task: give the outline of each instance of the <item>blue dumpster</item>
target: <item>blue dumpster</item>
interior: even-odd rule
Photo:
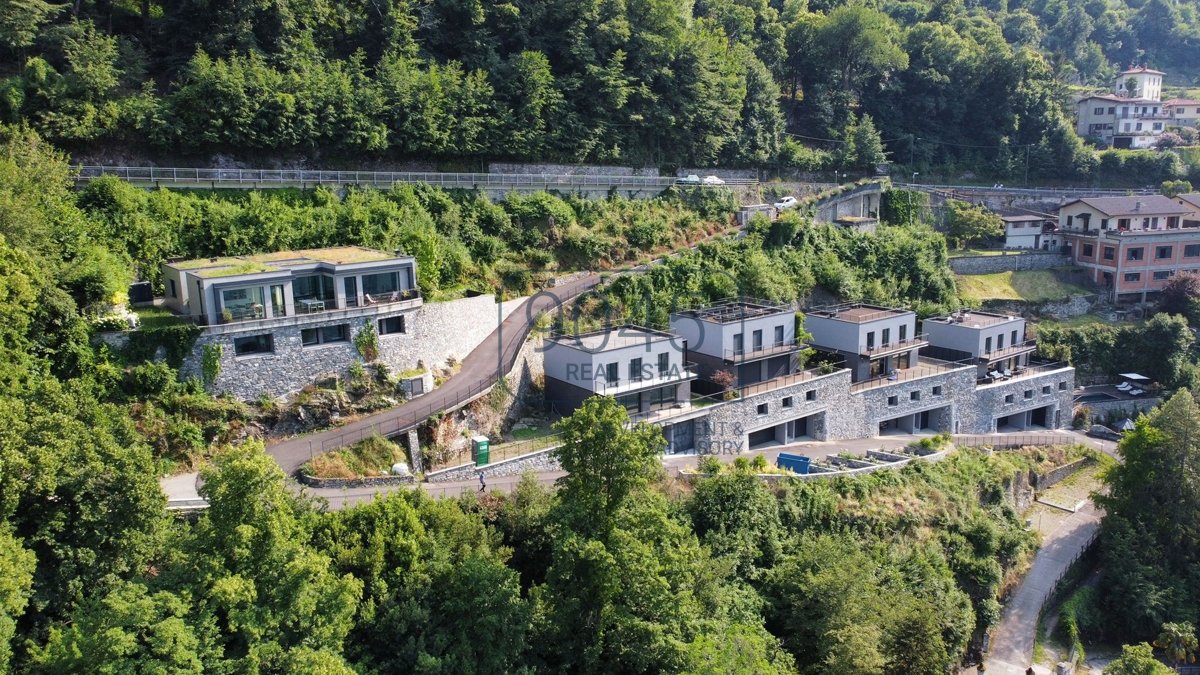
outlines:
[[[790,470],[798,474],[804,475],[809,474],[810,458],[805,456],[786,453],[780,453],[777,458],[777,467],[780,468]]]

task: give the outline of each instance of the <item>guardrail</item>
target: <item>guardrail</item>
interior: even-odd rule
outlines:
[[[471,189],[488,188],[534,189],[625,188],[665,189],[675,185],[695,187],[751,186],[759,184],[756,179],[727,178],[721,185],[706,185],[702,183],[685,183],[678,177],[625,176],[558,174],[517,174],[426,172],[389,172],[322,170],[224,169],[175,167],[143,167],[75,165],[76,180],[85,182],[104,176],[114,176],[128,182],[162,184],[211,184],[215,186],[258,187],[265,185],[339,185],[350,184],[388,187],[397,183],[424,183],[446,187]]]
[[[1108,188],[1060,187],[1016,188],[997,186],[990,187],[986,186],[939,184],[909,183],[897,183],[896,186],[901,188],[926,191],[953,191],[978,193],[983,192],[1002,194],[1045,196],[1117,196],[1140,195],[1158,195],[1158,190],[1151,188],[1114,189]]]

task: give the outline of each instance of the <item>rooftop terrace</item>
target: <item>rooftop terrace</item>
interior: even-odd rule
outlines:
[[[261,254],[217,257],[174,261],[167,263],[169,267],[186,271],[203,278],[207,278],[282,271],[290,267],[323,263],[339,265],[374,262],[409,258],[405,256],[358,246],[340,246],[314,249],[275,252]]]
[[[548,339],[560,345],[591,352],[597,352],[675,339],[674,335],[664,331],[628,324],[604,328],[576,335],[566,334],[555,335]]]
[[[731,323],[791,311],[791,307],[786,303],[749,298],[731,298],[705,307],[682,310],[677,314],[690,316],[702,320],[717,323]]]
[[[973,328],[985,328],[1017,320],[1018,317],[982,311],[963,311],[954,314],[924,319],[929,323],[950,324]]]
[[[858,303],[848,304],[815,308],[805,314],[809,317],[820,317],[860,324],[884,319],[912,314],[910,310],[890,308]]]

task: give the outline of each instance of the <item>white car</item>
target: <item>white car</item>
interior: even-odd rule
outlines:
[[[717,186],[724,185],[725,181],[718,177],[714,175],[708,175],[703,180],[703,184],[709,186]]]
[[[679,178],[677,182],[681,184],[700,184],[701,180],[698,175],[693,174],[685,177]]]
[[[774,207],[779,210],[785,210],[793,208],[798,205],[798,200],[793,196],[786,196],[779,201],[774,203]]]

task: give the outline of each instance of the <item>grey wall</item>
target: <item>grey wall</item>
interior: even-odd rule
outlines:
[[[1001,255],[983,256],[965,256],[951,257],[948,261],[953,272],[964,275],[987,274],[1009,271],[1048,269],[1071,264],[1070,258],[1059,253],[1040,251],[1012,251]]]

